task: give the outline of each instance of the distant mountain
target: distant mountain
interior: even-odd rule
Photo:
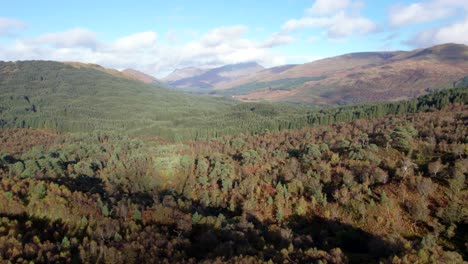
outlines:
[[[160,83],[160,81],[156,78],[152,76],[136,70],[132,69],[126,69],[122,71],[121,71],[124,75],[125,76],[130,79],[141,81],[141,82],[149,84]]]
[[[221,67],[216,68],[207,70],[199,74],[180,79],[173,81],[166,81],[170,86],[178,88],[213,88],[222,87],[224,83],[229,82],[242,77],[249,76],[258,72],[265,68],[255,62],[249,62],[247,63],[242,63],[226,65]],[[196,71],[193,69],[192,73]]]
[[[286,70],[265,69],[253,75],[237,79],[224,84],[217,93],[232,96],[237,99],[245,101],[256,101],[260,100],[298,102],[318,104],[345,104],[352,103],[413,98],[426,93],[431,88],[451,87],[453,83],[468,74],[468,47],[461,44],[444,44],[428,48],[409,51],[352,53],[294,66],[283,66]]]
[[[185,68],[179,69],[175,69],[172,73],[165,77],[161,79],[164,82],[168,83],[175,82],[182,79],[188,78],[202,74],[210,69],[204,69],[193,67],[187,67]]]

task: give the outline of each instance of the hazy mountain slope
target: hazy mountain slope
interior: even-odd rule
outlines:
[[[164,82],[168,83],[175,82],[182,79],[188,78],[202,74],[210,69],[202,69],[194,67],[187,67],[185,68],[179,69],[175,69],[172,73],[165,77],[161,79]]]
[[[221,90],[233,88],[239,86],[256,82],[262,82],[271,81],[275,79],[281,79],[287,77],[283,77],[283,73],[288,70],[296,66],[296,64],[291,64],[287,65],[283,65],[275,67],[263,69],[264,70],[259,71],[254,74],[234,79],[230,81],[221,83],[217,85],[216,89]]]
[[[214,88],[218,86],[223,86],[224,83],[234,80],[238,78],[251,75],[255,73],[264,69],[262,66],[254,62],[245,63],[232,64],[208,70],[200,74],[193,76],[172,81],[166,82],[170,85],[177,88]]]
[[[451,87],[454,81],[468,75],[468,46],[456,44],[446,44],[408,52],[400,52],[380,53],[376,52],[348,54],[296,66],[278,74],[262,72],[256,75],[233,82],[229,88],[221,93],[236,95],[235,98],[247,101],[267,100],[276,101],[303,102],[317,104],[338,104],[412,98],[427,93],[428,90],[445,87]],[[281,80],[296,80],[294,85],[288,89],[276,90],[257,84],[272,82],[281,82]],[[258,88],[243,92],[245,86]],[[309,81],[300,82],[297,80],[308,80],[305,78],[317,78]]]

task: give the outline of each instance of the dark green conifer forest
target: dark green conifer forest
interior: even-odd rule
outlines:
[[[460,80],[453,88],[445,89],[411,100],[323,108],[267,103],[242,103],[226,98],[188,95],[118,77],[88,68],[79,68],[56,62],[29,61],[0,63],[0,260],[9,263],[368,263],[461,263],[468,261],[468,90],[465,80]]]

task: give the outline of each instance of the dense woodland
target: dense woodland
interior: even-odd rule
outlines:
[[[468,260],[468,91],[466,78],[455,83],[458,88],[439,90],[415,100],[336,107],[319,110],[310,107],[235,102],[229,99],[196,97],[120,79],[98,71],[51,62],[0,63],[0,171],[0,260],[13,263],[193,263],[198,262],[353,263],[461,263]]]
[[[460,263],[467,259],[468,195],[466,180],[468,169],[467,105],[458,103],[417,114],[397,115],[376,119],[359,119],[353,122],[253,135],[230,136],[205,142],[165,143],[157,139],[125,136],[109,132],[60,134],[44,130],[16,129],[1,129],[0,238],[0,258],[16,263],[45,262],[92,262],[105,263],[225,261],[268,262],[365,263],[382,261],[388,263]]]

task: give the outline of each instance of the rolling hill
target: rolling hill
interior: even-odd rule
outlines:
[[[343,104],[378,101],[388,101],[412,98],[425,94],[431,89],[445,87],[451,87],[454,81],[468,75],[468,47],[460,44],[445,44],[424,49],[420,49],[412,51],[352,53],[300,65],[284,66],[283,70],[274,70],[278,67],[261,71],[254,75],[238,79],[229,83],[224,83],[217,93],[232,96],[237,99],[245,101],[258,101],[262,100],[310,103],[318,105]]]

